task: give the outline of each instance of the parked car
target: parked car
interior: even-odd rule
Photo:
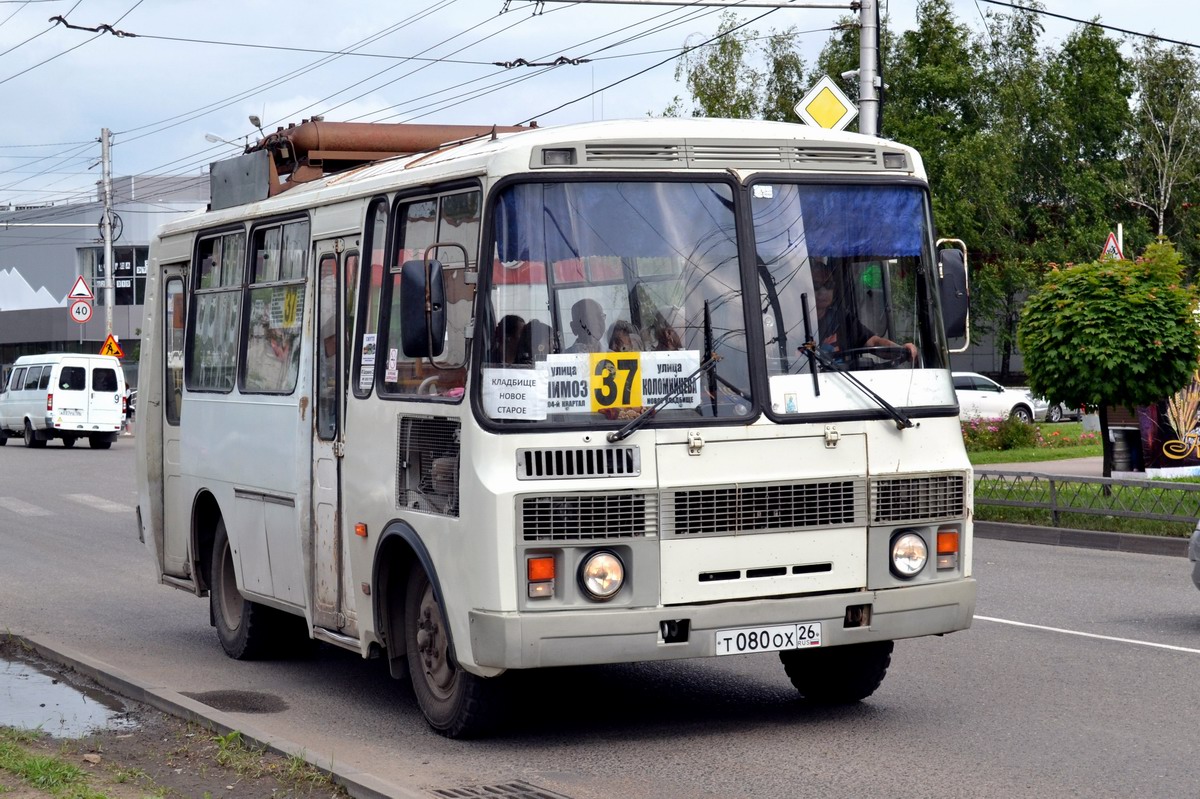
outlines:
[[[1063,403],[1059,403],[1054,405],[1049,406],[1046,417],[1046,420],[1050,422],[1058,422],[1066,420],[1077,421],[1081,420],[1084,412],[1079,408],[1071,408]]]
[[[954,372],[952,377],[960,408],[960,419],[965,420],[977,417],[984,418],[1007,418],[1011,415],[1024,422],[1045,421],[1049,405],[1044,399],[1034,397],[1028,387],[1005,387],[985,376],[971,372]]]

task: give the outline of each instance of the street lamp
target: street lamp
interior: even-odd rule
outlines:
[[[204,136],[205,140],[212,143],[223,143],[239,149],[245,149],[245,145],[240,145],[230,141],[211,133],[206,133]]]

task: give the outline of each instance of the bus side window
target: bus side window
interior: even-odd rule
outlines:
[[[380,295],[384,276],[386,234],[388,219],[387,199],[380,198],[372,201],[367,213],[364,235],[364,253],[365,267],[360,270],[356,305],[353,318],[361,321],[355,332],[355,345],[349,358],[353,364],[350,381],[354,396],[361,398],[369,396],[375,383],[379,317],[381,304]],[[348,312],[347,326],[351,317]]]
[[[473,310],[474,282],[468,282],[466,272],[474,267],[477,257],[480,220],[480,193],[473,190],[410,201],[399,206],[391,266],[385,283],[386,333],[380,342],[383,376],[380,393],[390,396],[437,396],[460,399],[465,383],[466,344]],[[447,332],[441,353],[433,360],[405,356],[401,340],[401,267],[404,262],[424,258],[428,251],[428,257],[442,262],[447,311]]]

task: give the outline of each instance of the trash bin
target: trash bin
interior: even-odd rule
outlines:
[[[1129,444],[1128,437],[1128,432],[1123,430],[1116,430],[1111,431],[1113,442],[1113,463],[1112,467],[1113,471],[1127,472],[1132,470],[1132,455]]]

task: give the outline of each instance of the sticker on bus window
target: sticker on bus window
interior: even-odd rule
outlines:
[[[546,387],[548,382],[548,366],[543,362],[532,369],[516,369],[484,368],[482,376],[482,398],[484,410],[491,419],[519,419],[536,420],[545,419],[547,415]]]

